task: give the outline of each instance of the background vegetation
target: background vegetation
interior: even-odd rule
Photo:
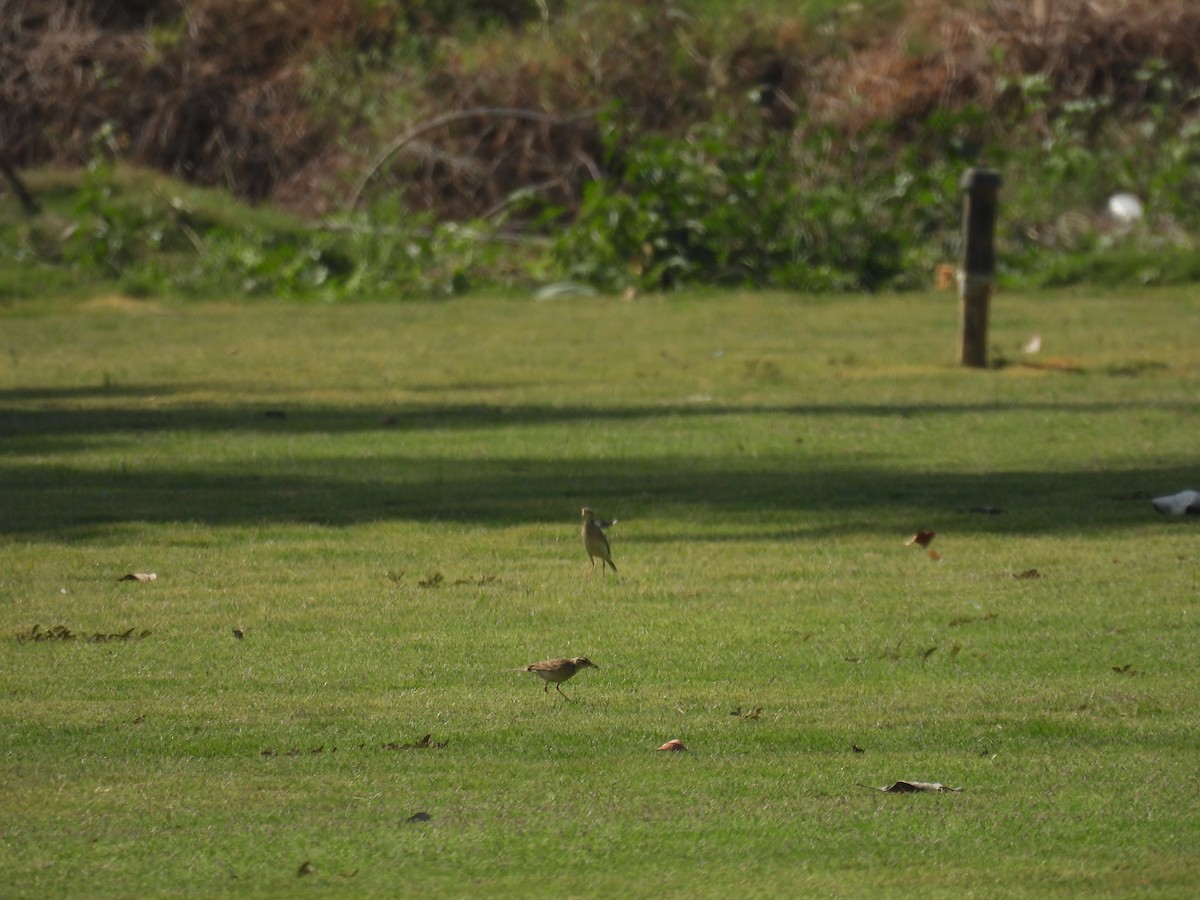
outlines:
[[[694,283],[832,290],[925,287],[957,251],[958,179],[968,165],[988,165],[1003,172],[1002,276],[1009,285],[1061,284],[1088,278],[1127,284],[1179,283],[1196,278],[1199,192],[1200,9],[1185,0],[994,2],[735,3],[520,0],[469,3],[299,0],[249,4],[227,0],[63,3],[59,0],[3,0],[6,42],[0,58],[0,123],[4,158],[18,169],[58,169],[27,177],[44,212],[25,216],[12,196],[3,204],[0,235],[9,294],[64,280],[114,284],[131,294],[268,294],[327,298],[461,293],[477,286],[527,288],[571,278],[606,289],[651,290]],[[209,207],[179,181],[214,188],[287,218]],[[1117,191],[1132,191],[1145,205],[1145,218],[1126,224],[1106,215],[1106,200]],[[175,178],[157,182],[129,166]]]

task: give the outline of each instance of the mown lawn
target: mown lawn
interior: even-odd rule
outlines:
[[[1158,519],[1146,498],[1200,485],[1200,349],[1194,291],[995,297],[992,370],[955,366],[956,301],[948,295],[835,298],[724,294],[653,298],[474,299],[397,305],[159,304],[115,298],[0,305],[0,775],[0,882],[5,896],[1080,896],[1194,896],[1200,888],[1199,591],[1196,523]],[[618,576],[589,578],[577,526],[583,504],[622,521],[611,531]],[[586,655],[599,666],[564,685],[570,704],[515,667],[561,655]],[[943,783],[962,791],[897,796],[870,790],[901,779]],[[22,639],[62,624],[74,640]],[[923,528],[937,532],[927,551],[904,541]],[[670,737],[685,742],[687,753],[655,752]],[[118,580],[130,572],[155,572],[153,583]],[[1036,332],[1041,352],[1019,351]]]

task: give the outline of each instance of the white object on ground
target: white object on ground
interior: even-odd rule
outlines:
[[[1186,490],[1173,495],[1168,495],[1152,499],[1151,503],[1154,509],[1161,514],[1174,516],[1193,515],[1200,515],[1200,492],[1193,490]]]

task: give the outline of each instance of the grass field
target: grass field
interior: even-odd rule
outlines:
[[[355,306],[160,304],[118,298],[0,305],[0,673],[0,892],[9,897],[250,896],[722,897],[727,896],[1194,896],[1200,889],[1200,577],[1197,523],[1160,520],[1146,498],[1200,485],[1200,306],[1193,291],[995,297],[992,370],[956,367],[956,302],[948,295],[823,298],[725,294],[648,299],[489,299]],[[583,504],[611,518],[616,576],[589,578],[577,528]],[[564,685],[569,703],[514,667],[561,655],[586,655],[599,666]],[[962,791],[895,796],[870,790],[901,779],[943,783]],[[929,552],[904,541],[921,528],[937,531]],[[21,640],[62,624],[75,640]],[[130,572],[155,572],[151,584],[118,580]],[[676,737],[687,753],[655,752]],[[1036,332],[1041,352],[1018,350]]]

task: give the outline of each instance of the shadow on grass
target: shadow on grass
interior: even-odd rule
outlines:
[[[1195,472],[1180,466],[1065,472],[1023,471],[995,473],[913,471],[860,459],[762,455],[752,457],[666,456],[624,457],[618,460],[513,458],[469,460],[381,453],[368,459],[334,456],[296,461],[272,454],[243,462],[164,464],[135,458],[120,469],[95,470],[52,457],[141,431],[228,433],[249,430],[281,435],[393,431],[401,443],[405,430],[651,418],[664,415],[929,416],[964,413],[1013,413],[1014,405],[912,405],[900,406],[662,407],[446,406],[347,409],[306,406],[270,409],[230,406],[147,409],[127,405],[110,409],[14,409],[0,412],[0,459],[15,454],[44,456],[37,464],[0,464],[0,534],[76,535],[120,523],[194,522],[217,526],[306,523],[336,526],[391,520],[458,522],[500,526],[540,522],[573,522],[585,503],[627,520],[666,516],[702,524],[706,539],[793,539],[862,531],[937,528],[952,520],[956,530],[1021,533],[1111,530],[1154,519],[1147,497],[1191,485]],[[1022,404],[1019,409],[1062,409],[1085,416],[1124,408],[1116,403]],[[1163,404],[1163,409],[1196,415],[1198,402]]]
[[[26,453],[38,438],[47,438],[46,451],[57,449],[52,440],[74,435],[96,439],[112,432],[143,431],[260,431],[274,433],[343,433],[381,429],[478,429],[501,425],[550,425],[576,422],[633,421],[668,416],[772,415],[917,418],[950,415],[1061,412],[1083,415],[1111,413],[1129,410],[1168,412],[1184,416],[1200,414],[1200,399],[1159,401],[1038,401],[970,403],[931,403],[726,405],[705,402],[605,407],[552,404],[398,404],[394,406],[321,406],[302,403],[270,402],[237,405],[179,406],[157,409],[125,405],[83,409],[64,407],[3,409],[10,404],[80,402],[106,398],[169,398],[177,389],[165,384],[161,387],[0,390],[0,455],[14,450],[7,438],[19,438],[24,442],[18,452]]]

